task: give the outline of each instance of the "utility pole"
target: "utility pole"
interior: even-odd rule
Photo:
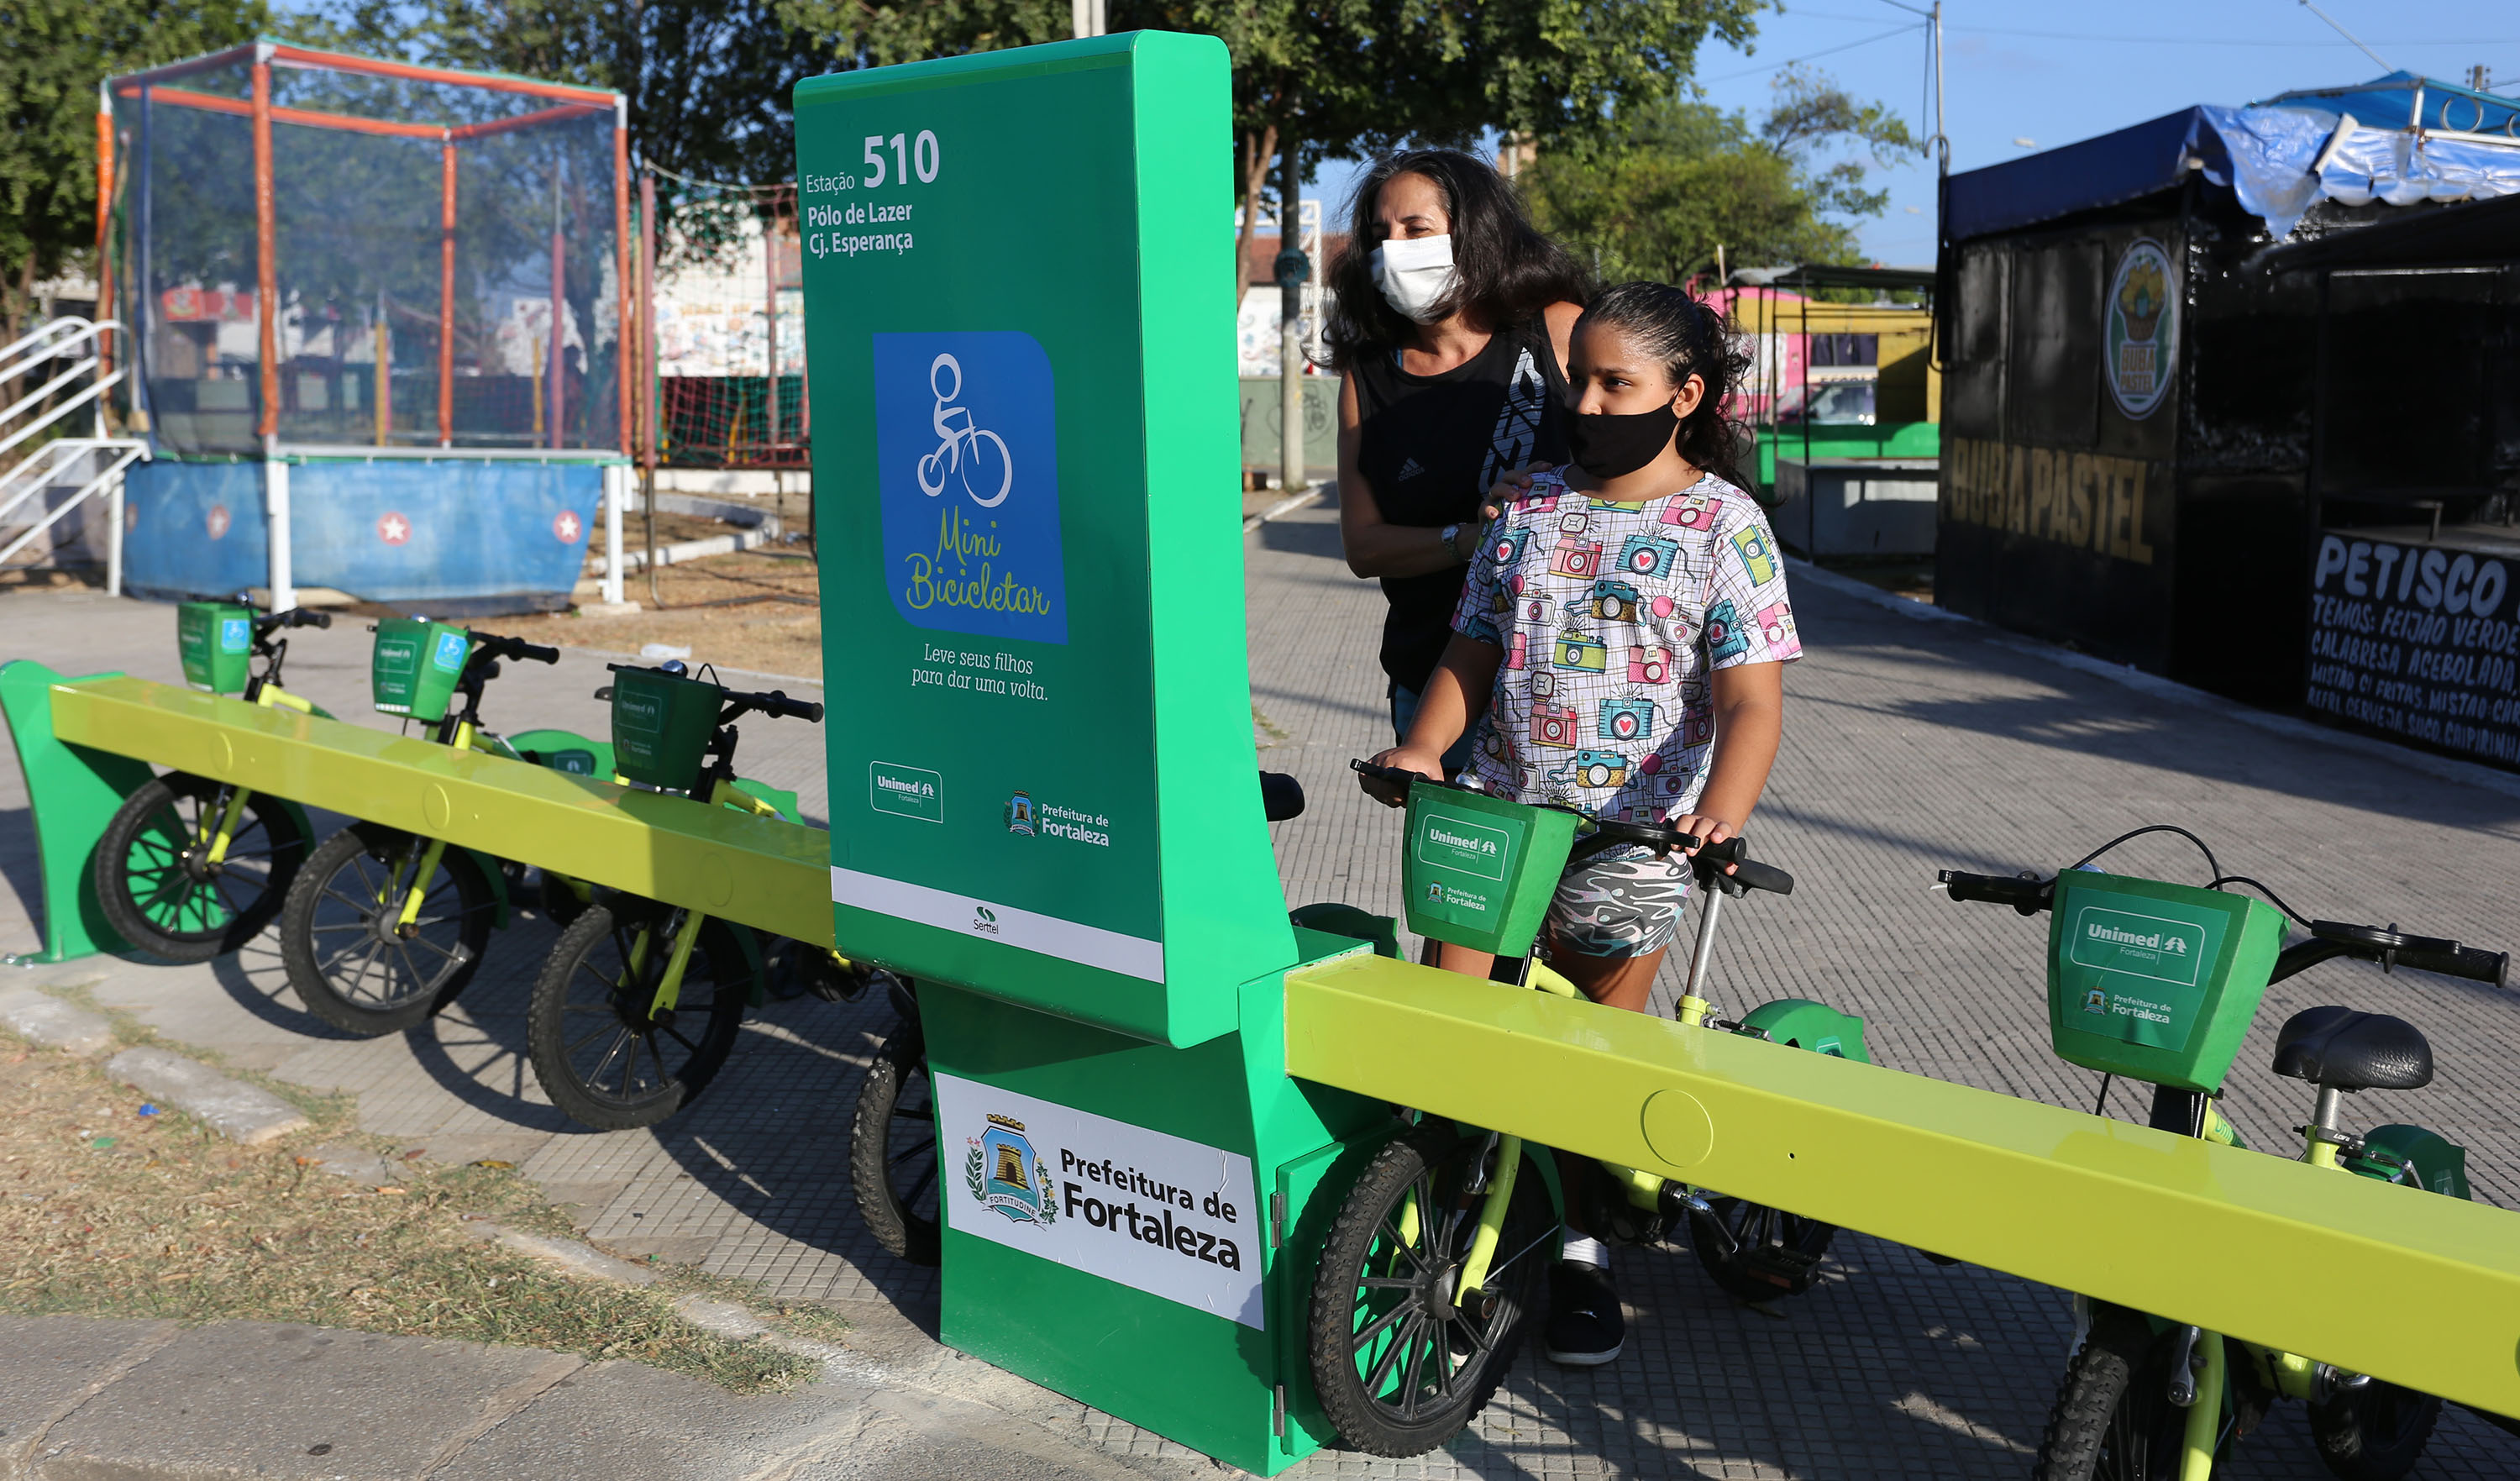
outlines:
[[[1275,260],[1275,277],[1281,291],[1282,312],[1281,359],[1282,375],[1282,490],[1290,498],[1307,485],[1304,423],[1302,314],[1302,288],[1310,276],[1310,262],[1299,247],[1301,166],[1299,147],[1290,130],[1282,134],[1281,248]]]
[[[1939,176],[1949,176],[1950,151],[1945,113],[1942,14],[1942,0],[1935,0],[1931,14],[1935,128],[1934,137]]]
[[[1079,39],[1106,34],[1107,27],[1106,0],[1071,0],[1071,16],[1073,36]]]

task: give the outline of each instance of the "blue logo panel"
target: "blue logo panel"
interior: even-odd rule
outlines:
[[[1039,342],[1020,331],[873,335],[878,462],[885,582],[897,612],[916,627],[1063,645],[1068,640],[1058,505],[1055,383],[1049,357]]]

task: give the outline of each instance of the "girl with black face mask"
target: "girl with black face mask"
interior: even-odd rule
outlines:
[[[1728,475],[1739,435],[1721,411],[1746,366],[1716,312],[1680,289],[1633,282],[1602,292],[1574,326],[1566,436],[1572,465],[1532,478],[1485,529],[1443,652],[1405,742],[1373,759],[1438,778],[1444,752],[1485,716],[1464,779],[1515,801],[1570,806],[1597,817],[1670,824],[1712,844],[1739,832],[1761,794],[1781,736],[1781,665],[1800,653],[1777,545],[1760,506]],[[1689,875],[1685,864],[1633,845],[1585,856],[1562,876],[1545,926],[1552,964],[1598,1004],[1644,1011],[1657,965],[1676,934]],[[1577,1366],[1609,1362],[1623,1343],[1623,1321],[1599,1243],[1575,1232],[1552,1273],[1552,1309],[1544,1343],[1552,1359]],[[1484,979],[1493,962],[1486,955],[1444,945],[1440,965]]]

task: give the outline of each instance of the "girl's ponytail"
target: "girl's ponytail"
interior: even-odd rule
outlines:
[[[1642,281],[1619,284],[1598,294],[1578,323],[1598,323],[1618,328],[1653,358],[1663,363],[1675,387],[1695,374],[1705,388],[1697,407],[1681,423],[1676,439],[1680,453],[1692,464],[1755,495],[1755,486],[1740,475],[1739,467],[1750,440],[1747,430],[1729,413],[1732,399],[1746,380],[1751,362],[1722,312],[1683,289]]]

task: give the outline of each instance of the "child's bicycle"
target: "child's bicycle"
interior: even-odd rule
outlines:
[[[555,1105],[579,1124],[606,1131],[654,1125],[689,1104],[707,1085],[733,1050],[746,1005],[762,1001],[768,969],[762,945],[751,928],[694,910],[613,891],[595,891],[556,944],[533,988],[528,1012],[528,1040],[534,1074]],[[655,669],[611,665],[615,780],[766,817],[784,817],[763,786],[736,776],[737,720],[749,713],[821,722],[824,706],[776,693],[743,694],[694,678],[676,661]],[[802,943],[781,943],[775,955],[795,957],[792,965],[822,997],[853,997],[867,976],[835,954]]]
[[[1350,1445],[1387,1458],[1418,1455],[1445,1443],[1488,1403],[1518,1348],[1564,1214],[1554,1171],[1518,1138],[1426,1116],[1404,1122],[1365,1168],[1328,1227],[1311,1303],[1310,1339],[1314,1382],[1325,1410]],[[1515,981],[1573,999],[1576,986],[1533,953],[1542,916],[1569,858],[1634,842],[1664,852],[1699,846],[1673,827],[1583,818],[1566,810],[1508,803],[1401,770],[1350,763],[1363,776],[1408,796],[1409,927],[1424,936],[1521,960]],[[1687,1222],[1699,1259],[1728,1290],[1756,1300],[1808,1288],[1832,1228],[1606,1162],[1581,1195],[1594,1235],[1625,1242],[1657,1242]],[[1791,875],[1749,859],[1738,837],[1701,848],[1689,861],[1704,897],[1679,1021],[1868,1061],[1860,1020],[1805,1000],[1772,1002],[1736,1022],[1714,1017],[1705,996],[1722,900],[1754,889],[1790,893]],[[1398,955],[1390,920],[1328,904],[1294,911],[1297,924],[1374,942],[1378,952]],[[1461,876],[1427,868],[1465,839],[1481,840],[1477,874],[1498,881],[1485,900],[1462,901]]]
[[[2508,956],[2381,927],[2312,920],[2221,888],[2244,883],[2276,898],[2257,881],[2219,873],[2205,889],[2104,874],[2087,866],[2112,843],[2053,877],[2000,877],[1944,870],[1937,876],[1953,900],[2006,904],[2025,917],[2050,911],[2050,1021],[2057,1054],[2071,1062],[2151,1084],[2150,1126],[2237,1147],[2246,1144],[2214,1103],[2267,985],[2341,956],[2501,985]],[[2039,1481],[2201,1481],[2279,1397],[2305,1401],[2322,1462],[2343,1481],[2395,1481],[2415,1463],[2436,1422],[2442,1400],[2304,1357],[2077,1296],[2080,1338],[2059,1388],[2034,1470]],[[2340,1125],[2341,1096],[2365,1090],[2415,1090],[2433,1079],[2431,1049],[2421,1033],[2399,1017],[2321,1006],[2295,1013],[2277,1034],[2273,1072],[2310,1083],[2317,1092],[2299,1161],[2462,1199],[2469,1196],[2463,1149],[2423,1127],[2388,1124],[2356,1136]],[[2284,946],[2285,915],[2309,931],[2307,938]]]
[[[287,895],[280,919],[279,945],[289,983],[308,1011],[332,1026],[364,1038],[404,1031],[444,1010],[472,980],[502,913],[505,866],[482,854],[375,823],[355,822],[317,846]],[[593,742],[559,731],[524,736],[554,749],[526,751],[481,726],[480,705],[486,684],[499,676],[501,660],[558,663],[559,649],[421,619],[395,618],[378,622],[371,680],[378,709],[427,726],[428,739],[458,751],[480,751],[581,771],[594,765]]]
[[[182,772],[171,772],[138,787],[110,820],[94,856],[92,881],[104,920],[130,945],[171,962],[198,963],[240,949],[277,915],[305,856],[307,838],[301,812],[287,801]],[[188,681],[217,695],[239,695],[248,703],[321,714],[311,702],[281,688],[290,628],[330,626],[329,614],[298,609],[259,614],[242,598],[229,603],[183,603],[178,611],[179,651]]]

